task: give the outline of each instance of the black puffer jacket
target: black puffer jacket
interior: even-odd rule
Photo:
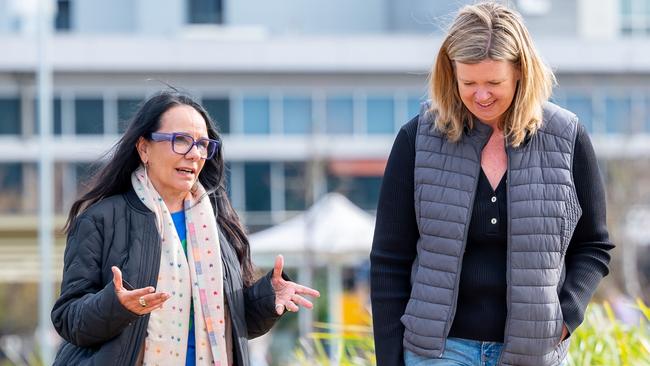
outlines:
[[[132,190],[124,194],[110,197],[90,207],[76,219],[67,240],[60,297],[56,302],[51,314],[54,326],[64,341],[57,354],[54,365],[133,365],[144,342],[149,315],[139,316],[124,308],[119,302],[113,286],[111,266],[118,266],[122,271],[124,279],[138,289],[148,286],[156,287],[160,260],[160,239],[156,226],[154,213],[147,209]],[[238,259],[234,250],[224,236],[220,235],[222,258],[224,265],[224,289],[232,323],[234,364],[242,366],[249,365],[247,340],[265,334],[279,318],[274,309],[275,295],[270,282],[271,271],[250,287],[244,288]]]

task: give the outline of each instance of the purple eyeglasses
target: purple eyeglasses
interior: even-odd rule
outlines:
[[[169,133],[153,132],[150,137],[152,141],[160,142],[161,141],[171,141],[172,152],[182,155],[186,155],[195,145],[200,156],[203,159],[209,159],[213,158],[220,145],[220,141],[206,138],[201,138],[196,140],[188,134],[179,132]]]

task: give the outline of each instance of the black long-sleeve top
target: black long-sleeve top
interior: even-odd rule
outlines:
[[[416,255],[416,244],[419,237],[414,206],[415,137],[417,132],[417,116],[401,128],[395,141],[387,163],[380,193],[374,239],[371,254],[371,296],[377,365],[403,365],[403,327],[400,320],[410,296],[411,286],[410,281],[411,267]],[[449,336],[486,341],[503,341],[507,307],[506,302],[507,210],[506,199],[507,189],[505,176],[494,191],[481,170],[474,204],[460,278],[457,309]],[[579,202],[583,213],[575,229],[565,257],[566,277],[559,297],[565,323],[570,333],[582,323],[586,307],[602,278],[607,275],[610,258],[608,251],[614,247],[610,241],[606,225],[606,203],[604,187],[591,141],[583,126],[579,124],[573,159],[573,177]]]

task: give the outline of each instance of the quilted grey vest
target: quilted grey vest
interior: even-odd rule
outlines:
[[[504,346],[499,364],[523,366],[558,365],[567,353],[569,340],[560,343],[563,321],[558,295],[564,280],[564,256],[581,212],[572,177],[573,150],[577,131],[577,119],[575,115],[551,103],[545,103],[542,127],[519,148],[507,147],[508,164],[507,175],[508,238],[507,247],[507,318],[505,326]],[[414,198],[417,222],[420,234],[411,278],[412,292],[402,322],[405,326],[404,347],[421,356],[440,358],[455,315],[461,267],[480,169],[481,152],[492,132],[490,127],[477,121],[473,129],[467,129],[461,140],[453,144],[433,128],[433,117],[426,102],[421,109],[415,146]]]

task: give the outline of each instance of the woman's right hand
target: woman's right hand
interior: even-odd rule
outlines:
[[[161,292],[156,294],[154,288],[150,286],[143,288],[130,290],[125,288],[123,282],[121,270],[116,266],[111,267],[114,276],[113,281],[117,297],[120,302],[125,308],[134,313],[140,315],[144,315],[162,307],[163,303],[171,297],[170,293]]]

